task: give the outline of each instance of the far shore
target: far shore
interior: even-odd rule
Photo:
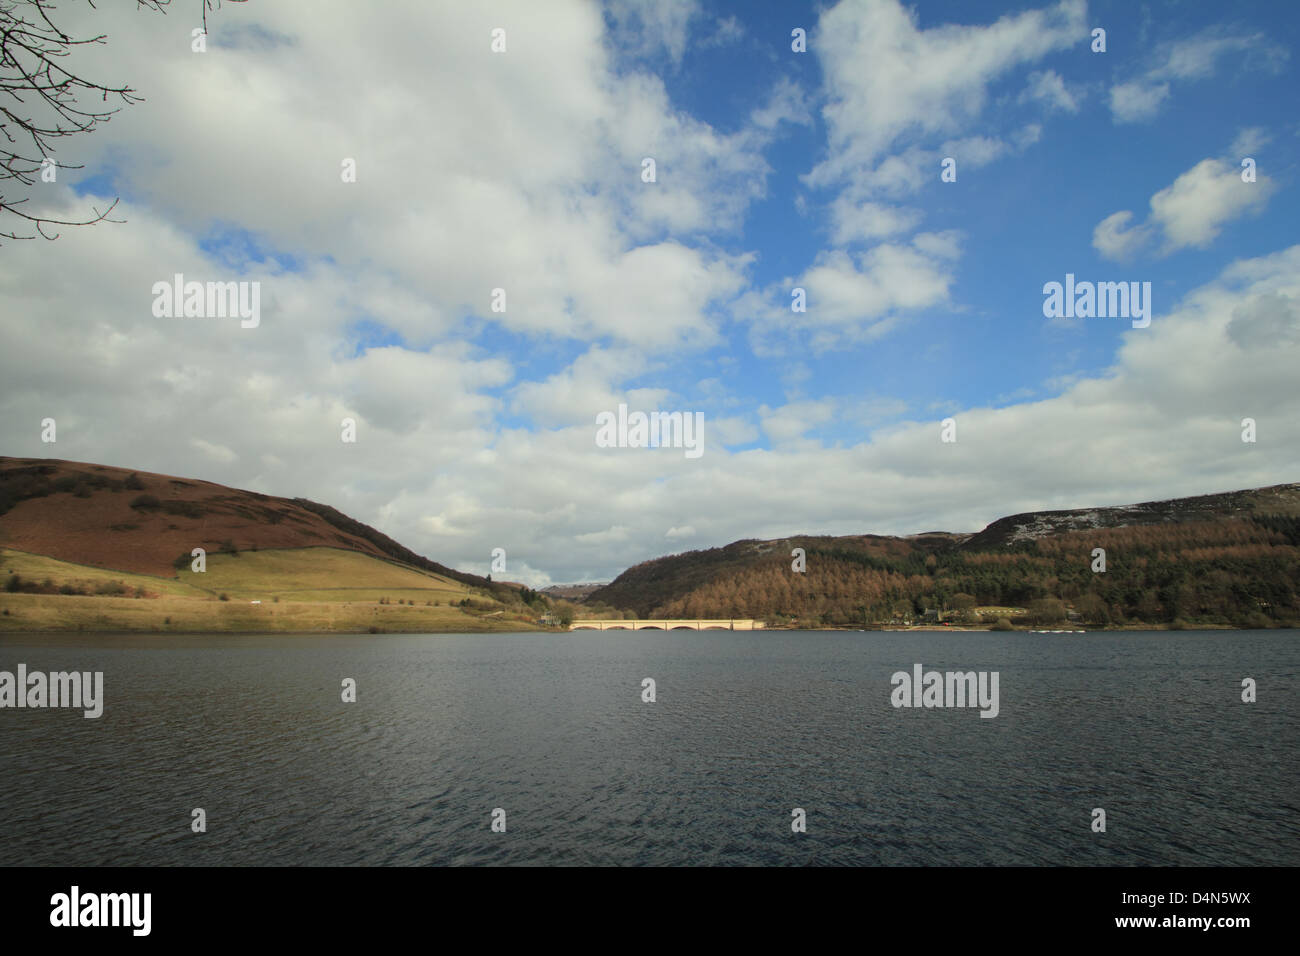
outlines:
[[[401,626],[325,629],[276,629],[231,627],[228,622],[215,622],[210,626],[77,626],[0,627],[0,641],[7,636],[83,635],[121,636],[193,636],[197,635],[290,636],[305,637],[351,635],[359,636],[413,634],[472,634],[483,633],[560,634],[579,633],[568,628],[521,625],[517,622],[487,623],[480,620],[459,622],[452,626]],[[1219,624],[1200,624],[1177,628],[1158,623],[1102,627],[1065,629],[1015,627],[1010,630],[996,630],[991,627],[969,626],[938,627],[930,626],[853,628],[849,627],[813,627],[807,628],[769,627],[743,633],[760,635],[765,632],[832,631],[851,633],[917,632],[930,633],[970,632],[1061,636],[1132,632],[1229,631],[1258,629]],[[617,640],[633,629],[599,631],[581,629],[582,633],[609,633],[612,640]],[[1289,630],[1293,625],[1278,624],[1269,629]],[[658,628],[640,628],[636,631],[663,631]],[[717,633],[714,628],[702,633]]]

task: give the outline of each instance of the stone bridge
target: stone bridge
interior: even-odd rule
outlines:
[[[619,629],[659,629],[663,630],[680,629],[702,630],[707,629],[742,630],[762,629],[764,625],[762,621],[751,619],[731,619],[703,620],[699,619],[629,620],[614,619],[608,620],[591,619],[593,620],[573,620],[569,630],[588,629],[604,630]]]

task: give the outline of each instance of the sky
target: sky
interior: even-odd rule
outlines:
[[[5,241],[0,248],[0,452],[168,473],[329,504],[441,563],[483,574],[503,548],[507,579],[535,585],[602,580],[659,555],[785,535],[977,531],[1000,516],[1031,510],[1112,505],[1300,481],[1300,206],[1297,189],[1300,6],[1287,2],[919,2],[488,2],[252,0],[210,12],[203,51],[194,50],[199,4],[177,0],[162,14],[109,4],[60,6],[63,29],[108,40],[75,53],[82,74],[132,86],[145,98],[94,131],[60,143],[58,180],[31,185],[27,212],[74,220],[119,198],[112,223],[62,229],[58,241]],[[258,283],[261,310],[255,327],[232,316],[159,316],[155,284],[185,281]],[[1149,325],[1126,316],[1048,317],[1045,287],[1066,277],[1149,289]],[[699,453],[598,441],[597,419],[625,404],[631,412],[681,412],[701,422]],[[43,418],[56,420],[56,442],[42,441]]]

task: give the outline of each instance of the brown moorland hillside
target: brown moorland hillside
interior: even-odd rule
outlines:
[[[171,577],[182,558],[199,546],[211,553],[327,546],[337,547],[431,571],[472,586],[490,590],[505,589],[478,576],[457,571],[416,554],[381,533],[325,505],[302,498],[290,499],[237,489],[205,481],[94,464],[48,459],[0,457],[0,546],[97,567]]]

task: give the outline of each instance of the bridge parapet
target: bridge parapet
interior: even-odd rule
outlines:
[[[684,629],[699,630],[714,629],[737,630],[750,630],[763,629],[764,622],[753,619],[649,619],[642,620],[602,619],[589,619],[587,620],[574,620],[569,627],[570,631],[581,629],[610,630],[620,629],[631,630],[653,629],[666,630]]]

